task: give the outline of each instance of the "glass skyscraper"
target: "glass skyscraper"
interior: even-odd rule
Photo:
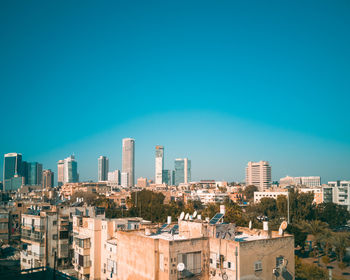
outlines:
[[[41,185],[42,181],[42,168],[43,170],[42,164],[35,162],[31,162],[26,164],[27,166],[27,177],[28,175],[26,182],[27,185]]]
[[[182,183],[189,183],[191,180],[191,161],[186,158],[182,159],[175,159],[175,173],[174,184],[177,186]]]
[[[22,155],[18,153],[9,153],[4,155],[3,177],[3,189],[6,190],[15,190],[21,187],[25,180],[23,176],[24,172],[22,164]]]
[[[135,179],[135,140],[131,138],[124,138],[122,141],[122,173],[128,173],[127,174],[127,181],[126,183],[124,179],[124,185],[127,184],[127,187],[134,187]],[[123,174],[122,175],[122,186],[123,184]]]
[[[77,169],[77,162],[75,159],[74,155],[71,155],[71,156],[65,159],[64,162],[64,183],[70,183],[79,182],[79,177]]]
[[[103,181],[107,181],[108,180],[109,162],[108,158],[104,156],[100,156],[98,159],[98,180],[99,182]]]

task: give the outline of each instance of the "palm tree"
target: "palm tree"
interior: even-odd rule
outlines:
[[[329,254],[329,250],[331,246],[331,242],[334,234],[330,229],[327,228],[320,234],[319,239],[320,243],[323,244],[324,244],[324,252],[326,256]]]
[[[318,220],[314,220],[310,221],[301,221],[299,225],[296,226],[303,232],[307,233],[308,235],[308,239],[312,241],[314,243],[313,247],[315,252],[315,258],[316,256],[319,260],[319,250],[321,238],[324,233],[328,230],[328,224]]]
[[[350,237],[349,233],[341,232],[337,233],[335,233],[334,232],[333,237],[331,240],[331,244],[332,244],[334,248],[339,262],[342,262],[347,248],[350,246]]]

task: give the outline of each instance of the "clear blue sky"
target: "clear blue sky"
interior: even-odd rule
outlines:
[[[97,159],[99,155],[108,155],[112,169],[121,168],[121,139],[126,136],[136,138],[136,176],[154,177],[154,145],[165,145],[166,168],[172,169],[174,158],[188,156],[192,161],[193,179],[244,180],[244,167],[248,161],[268,160],[271,164],[274,180],[284,176],[320,175],[325,180],[350,179],[350,5],[348,1],[138,1],[24,1],[3,0],[0,4],[0,75],[1,117],[0,154],[19,151],[27,161],[39,161],[56,172],[56,162],[74,152],[78,161],[81,180],[97,179]]]

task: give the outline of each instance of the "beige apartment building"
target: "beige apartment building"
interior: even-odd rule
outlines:
[[[266,224],[264,230],[237,227],[233,224],[222,224],[223,215],[218,213],[210,222],[199,219],[191,220],[179,220],[177,224],[169,221],[160,227],[155,225],[145,224],[141,218],[117,219],[112,220],[74,217],[74,232],[75,268],[79,273],[79,279],[123,280],[180,279],[229,279],[233,280],[242,279],[272,279],[294,279],[294,240],[293,236],[280,232],[269,231]]]

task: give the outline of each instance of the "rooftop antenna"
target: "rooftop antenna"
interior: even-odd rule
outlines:
[[[179,220],[183,220],[185,215],[184,211],[183,213],[182,211],[179,218]]]

